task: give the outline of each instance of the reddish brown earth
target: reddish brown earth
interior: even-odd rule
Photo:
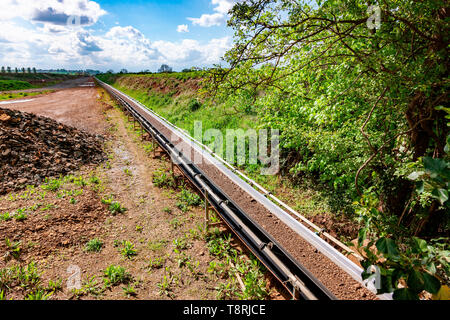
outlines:
[[[106,126],[103,117],[103,109],[98,107],[97,99],[99,96],[96,88],[88,85],[93,84],[92,78],[82,78],[64,82],[64,85],[60,84],[59,87],[64,89],[43,96],[29,97],[32,101],[21,103],[14,102],[25,99],[8,100],[9,104],[2,105],[2,107],[32,113],[38,115],[48,117],[67,125],[73,126],[80,129],[99,134],[105,130]]]

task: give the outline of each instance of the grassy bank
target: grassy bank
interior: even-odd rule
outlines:
[[[34,88],[33,87],[29,82],[24,81],[12,80],[0,80],[0,91],[18,90]]]
[[[27,89],[48,87],[59,83],[66,80],[72,79],[79,76],[59,74],[35,73],[2,73],[0,76],[0,91],[22,90]]]
[[[15,99],[29,97],[44,94],[49,93],[54,91],[50,90],[45,90],[43,91],[27,92],[9,93],[11,92],[5,93],[0,93],[0,101],[3,100],[10,100]]]

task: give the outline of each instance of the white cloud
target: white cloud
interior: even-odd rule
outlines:
[[[105,13],[95,1],[81,0],[66,0],[62,1],[52,0],[32,1],[18,0],[14,1],[0,0],[12,12],[7,19],[3,14],[0,23],[0,59],[3,66],[22,67],[81,69],[97,69],[106,70],[111,68],[115,70],[125,68],[131,71],[139,71],[145,69],[155,70],[163,63],[168,64],[176,70],[193,66],[209,66],[220,62],[223,55],[231,46],[231,41],[228,37],[201,42],[189,38],[178,42],[164,41],[151,41],[139,30],[131,26],[115,26],[105,31],[98,30],[93,31],[86,28],[98,19]],[[69,27],[63,24],[64,18],[73,14],[79,14],[88,18],[82,21],[90,22],[75,28]],[[177,31],[182,32],[189,32],[188,25],[180,25]],[[225,7],[216,0],[212,1],[217,4],[217,11],[223,11]],[[15,17],[19,17],[33,23],[24,24]],[[37,18],[42,22],[37,24]]]
[[[177,30],[177,32],[182,33],[188,33],[189,31],[188,25],[184,25],[186,24],[182,25],[178,25]]]
[[[16,17],[20,17],[31,22],[62,26],[68,25],[67,24],[69,17],[74,16],[78,17],[75,21],[82,25],[91,25],[97,22],[100,17],[106,14],[106,11],[102,9],[98,3],[88,0],[41,0],[37,1],[29,0],[2,0],[2,14],[0,18],[2,20],[9,20]]]
[[[228,17],[228,12],[232,9],[235,4],[242,0],[212,0],[211,3],[216,6],[213,10],[217,13],[209,14],[202,14],[200,18],[192,18],[188,17],[187,19],[191,21],[194,25],[198,25],[202,27],[220,26],[227,21]]]

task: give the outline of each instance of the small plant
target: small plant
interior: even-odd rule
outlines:
[[[101,201],[103,205],[104,204],[109,205],[113,202],[114,198],[114,197],[115,196],[111,195],[108,197],[103,197]]]
[[[164,212],[169,214],[172,213],[172,209],[168,207],[164,207],[163,209],[163,213]]]
[[[38,289],[28,294],[25,298],[25,300],[48,300],[52,295],[52,293],[47,293],[43,290],[42,289]]]
[[[127,209],[123,207],[122,206],[119,202],[113,201],[109,206],[109,211],[110,211],[112,215],[116,215],[118,213],[122,213],[126,212]]]
[[[101,251],[103,246],[103,242],[97,238],[93,239],[86,243],[85,251],[90,252],[99,252]]]
[[[136,232],[142,233],[143,229],[143,226],[137,225],[136,226]]]
[[[50,280],[46,290],[49,291],[54,292],[62,290],[62,281],[61,279],[55,280],[57,281]]]
[[[77,202],[77,200],[76,199],[72,197],[69,201],[70,204],[76,204]]]
[[[168,173],[162,170],[157,170],[153,175],[153,176],[152,180],[154,185],[160,188],[173,188],[177,185],[176,184],[175,180],[171,173]]]
[[[124,172],[126,175],[131,177],[132,176],[133,176],[132,172],[127,168],[126,169],[125,167]]]
[[[89,180],[90,183],[95,184],[97,185],[101,183],[100,179],[96,176],[92,176]]]
[[[163,248],[167,245],[167,240],[159,240],[157,241],[149,241],[148,246],[150,250],[155,251],[161,250]]]
[[[173,243],[176,249],[181,250],[185,250],[191,247],[191,244],[187,241],[186,237],[182,238],[178,238],[173,240]]]
[[[169,221],[169,225],[174,229],[176,229],[180,226],[181,226],[182,223],[177,219],[179,218],[175,218]]]
[[[122,288],[124,292],[124,295],[128,297],[132,296],[136,296],[137,294],[135,287],[130,284],[128,285],[127,286]]]
[[[5,242],[8,252],[13,258],[18,259],[20,255],[21,249],[21,241],[13,242],[8,238],[5,238]]]
[[[19,208],[14,216],[14,219],[18,221],[22,221],[27,219],[26,210],[27,209],[22,208],[20,210]]]
[[[137,251],[134,244],[128,241],[123,241],[122,244],[122,248],[119,250],[122,255],[126,258],[131,259],[132,257],[137,255]]]
[[[125,284],[129,282],[131,278],[131,276],[124,268],[120,266],[111,265],[105,269],[103,275],[104,273],[104,282],[106,287],[109,287],[123,283]]]
[[[164,257],[157,257],[149,260],[149,268],[152,269],[158,269],[162,268],[166,260],[166,258]]]
[[[41,187],[43,190],[54,191],[58,190],[61,186],[63,181],[61,177],[57,179],[50,179],[46,178],[44,182],[46,183],[41,186]]]
[[[12,219],[12,217],[9,212],[4,212],[6,213],[0,214],[0,220],[3,221],[7,221],[11,219]]]
[[[178,195],[178,200],[179,200],[176,204],[176,205],[182,212],[186,212],[188,211],[190,206],[197,206],[201,204],[202,202],[201,198],[196,194],[191,192],[190,191],[186,189],[182,189],[180,193]]]

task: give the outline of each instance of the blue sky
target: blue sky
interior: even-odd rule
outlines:
[[[130,71],[139,71],[147,69],[154,71],[163,63],[167,63],[177,70],[194,66],[207,67],[221,62],[221,57],[231,47],[233,31],[225,27],[229,9],[239,0],[176,0],[166,1],[144,0],[0,0],[0,9],[2,13],[0,20],[0,66],[23,67],[81,69],[119,70],[124,67]]]

